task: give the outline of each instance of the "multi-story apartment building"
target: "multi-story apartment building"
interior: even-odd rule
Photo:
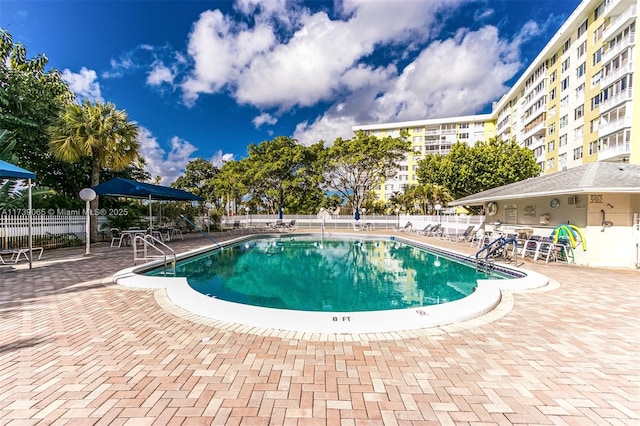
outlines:
[[[639,67],[634,55],[638,43],[637,24],[637,0],[584,0],[571,15],[507,93],[493,105],[491,114],[396,123],[353,126],[353,131],[362,130],[383,136],[398,135],[401,129],[407,129],[413,139],[413,151],[402,165],[396,179],[388,181],[378,194],[385,201],[391,193],[416,182],[414,171],[423,155],[435,152],[446,154],[452,143],[458,141],[471,143],[494,136],[514,140],[522,146],[530,148],[544,173],[548,174],[594,161],[613,161],[640,164],[640,139],[631,135],[640,131],[640,108],[633,108],[633,101],[640,99],[640,87],[633,81]]]
[[[378,190],[378,199],[387,200],[396,192],[403,192],[409,184],[417,183],[416,171],[418,164],[426,155],[435,153],[448,154],[453,144],[459,141],[473,144],[478,141],[485,140],[495,135],[495,124],[490,115],[477,115],[470,116],[441,119],[422,120],[407,122],[360,126],[353,126],[354,131],[361,130],[380,137],[390,136],[398,137],[403,130],[409,133],[409,137],[412,143],[412,151],[400,164],[400,168],[394,179],[386,181],[384,187]]]

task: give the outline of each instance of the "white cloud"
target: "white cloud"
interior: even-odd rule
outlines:
[[[158,86],[164,83],[168,84],[172,86],[174,82],[175,75],[175,71],[169,68],[160,61],[155,63],[152,68],[147,77],[146,83],[152,86]]]
[[[266,113],[261,113],[261,114],[253,119],[253,123],[256,128],[260,127],[264,124],[268,124],[272,125],[277,123],[277,118],[276,118],[270,114]]]
[[[225,163],[234,160],[234,155],[229,153],[224,153],[223,154],[221,150],[218,150],[209,160],[215,167],[220,168]]]
[[[426,48],[398,75],[393,75],[393,69],[382,70],[357,69],[352,76],[352,90],[341,103],[329,109],[311,124],[300,123],[293,136],[307,144],[311,144],[320,139],[326,140],[326,136],[351,138],[351,125],[404,121],[474,114],[489,102],[500,97],[507,89],[505,83],[517,74],[522,65],[519,60],[520,44],[533,29],[527,26],[510,42],[500,39],[496,27],[486,26],[475,32],[461,30],[452,38],[432,43]],[[366,81],[371,81],[370,86],[362,85]]]
[[[98,101],[103,102],[100,85],[97,81],[97,75],[94,70],[90,70],[85,67],[82,67],[79,73],[74,73],[68,69],[65,69],[62,74],[62,78],[69,86],[72,91],[78,96],[82,98],[85,98],[92,102]]]
[[[139,127],[138,141],[140,146],[140,154],[146,160],[145,170],[151,175],[152,181],[157,176],[161,177],[160,185],[168,185],[174,182],[179,176],[183,174],[188,162],[194,159],[191,155],[198,149],[187,141],[175,136],[171,139],[169,152],[162,148],[158,142],[156,137],[147,129],[143,127]]]

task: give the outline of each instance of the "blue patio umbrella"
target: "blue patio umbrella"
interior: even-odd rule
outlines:
[[[354,217],[356,221],[359,220],[360,220],[360,213],[359,208],[356,208]]]
[[[29,258],[29,268],[32,269],[33,247],[33,239],[32,230],[33,226],[32,219],[32,187],[31,183],[36,177],[35,173],[19,167],[7,162],[0,160],[0,181],[4,178],[11,179],[27,179],[28,195],[28,236]]]
[[[282,220],[283,218],[283,208],[281,205],[279,208],[279,219]]]

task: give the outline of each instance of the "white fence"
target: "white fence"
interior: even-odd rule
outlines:
[[[34,246],[46,247],[59,247],[73,245],[79,245],[84,242],[85,234],[85,216],[73,215],[34,215],[32,218],[32,233],[34,242]],[[8,215],[4,214],[0,216],[0,248],[4,249],[23,248],[28,246],[28,237],[29,221],[27,215]]]
[[[440,215],[422,216],[394,215],[363,215],[358,222],[350,215],[332,215],[324,219],[324,227],[328,229],[351,229],[357,226],[365,226],[370,229],[383,229],[405,228],[410,221],[414,229],[423,229],[427,224],[441,223],[443,228],[450,231],[465,229],[469,225],[481,225],[485,216]],[[86,217],[82,215],[33,215],[32,220],[33,225],[32,232],[35,246],[50,248],[84,244],[85,238],[85,225]],[[0,248],[5,249],[28,247],[28,215],[10,215],[2,214],[0,218]],[[221,218],[222,229],[229,229],[237,225],[242,228],[257,228],[264,227],[279,220],[277,215],[268,215],[246,214],[245,215],[225,216]],[[323,220],[316,215],[284,215],[283,222],[288,224],[295,219],[298,229],[317,229],[322,226]],[[200,217],[195,219],[196,224],[207,231],[207,221]],[[103,217],[98,217],[99,226],[107,220]]]
[[[355,221],[354,217],[350,215],[332,215],[324,220],[324,227],[328,229],[348,229],[358,225],[365,225],[370,229],[384,229],[405,228],[410,221],[413,229],[423,229],[427,224],[441,223],[443,228],[450,231],[463,230],[470,225],[479,225],[483,223],[485,216],[451,215],[374,215],[362,215],[359,221]],[[220,221],[224,230],[235,226],[243,228],[254,228],[264,227],[279,220],[278,215],[269,215],[245,214],[247,215],[223,216]],[[286,224],[294,220],[299,229],[316,229],[321,227],[323,220],[316,215],[284,215],[282,221]]]

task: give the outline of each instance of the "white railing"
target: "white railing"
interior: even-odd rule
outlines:
[[[32,233],[34,242],[34,246],[57,247],[80,244],[84,241],[85,233],[85,216],[73,215],[32,215]],[[28,246],[29,225],[29,220],[26,214],[20,214],[12,215],[4,214],[0,215],[0,248],[6,249],[23,248]]]
[[[353,215],[334,215],[324,220],[324,229],[351,229],[365,225],[368,229],[379,230],[399,228],[404,228],[408,222],[412,223],[414,229],[423,229],[427,224],[440,223],[447,229],[464,229],[469,225],[479,225],[484,221],[484,216],[474,215],[455,215],[451,214],[431,215],[372,215],[366,214],[361,216],[359,221],[355,220]],[[240,215],[233,216],[225,216],[221,218],[222,229],[230,229],[237,225],[241,228],[264,228],[279,220],[278,215]],[[294,215],[284,214],[282,223],[289,224],[293,219],[298,229],[317,229],[322,227],[323,220],[314,215]]]

